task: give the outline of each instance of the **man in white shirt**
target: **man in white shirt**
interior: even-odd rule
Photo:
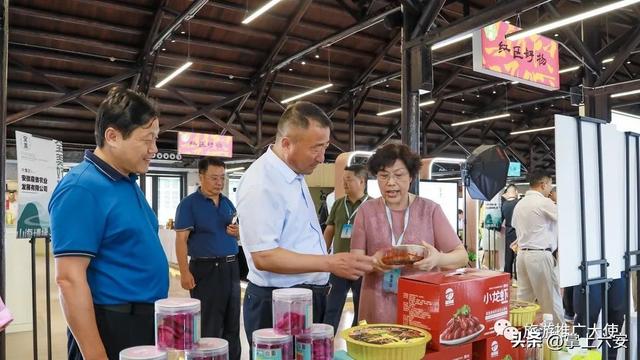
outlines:
[[[317,165],[323,162],[325,151],[330,142],[331,121],[320,108],[308,102],[297,102],[286,109],[278,123],[275,144],[271,147],[247,169],[238,187],[237,196],[237,209],[240,222],[240,237],[249,268],[249,283],[245,293],[243,308],[244,323],[247,339],[251,342],[253,330],[272,327],[272,305],[271,292],[276,288],[304,287],[313,290],[313,322],[320,323],[323,319],[329,287],[328,282],[330,272],[340,277],[355,280],[373,269],[373,257],[353,254],[348,252],[329,255],[314,205],[303,175],[311,174]]]
[[[556,269],[557,262],[552,254],[557,248],[557,207],[548,196],[552,188],[552,181],[551,177],[543,173],[536,172],[529,175],[530,190],[526,192],[525,197],[518,202],[513,213],[512,225],[516,230],[517,237],[516,242],[519,250],[516,263],[518,278],[518,299],[525,301],[537,301],[541,307],[542,312],[553,314],[555,324],[564,324],[562,301]]]

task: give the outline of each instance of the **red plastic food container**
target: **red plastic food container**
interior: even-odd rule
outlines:
[[[472,344],[467,343],[462,345],[455,346],[451,346],[441,351],[428,351],[423,359],[424,360],[472,360]]]
[[[429,345],[430,349],[438,351],[443,347],[454,346],[480,340],[492,335],[495,321],[509,318],[509,274],[495,271],[471,269],[461,269],[454,271],[425,273],[400,278],[398,286],[398,296],[397,319],[398,323],[426,329],[432,334],[433,338]]]

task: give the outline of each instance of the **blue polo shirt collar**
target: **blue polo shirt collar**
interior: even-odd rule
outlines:
[[[279,171],[284,177],[287,183],[291,183],[295,180],[299,181],[303,179],[304,175],[296,173],[281,159],[273,152],[270,145],[266,153],[266,157],[267,161]]]
[[[85,150],[84,157],[85,160],[91,163],[103,174],[113,181],[124,180],[129,180],[134,181],[137,179],[137,175],[131,174],[128,178],[119,172],[110,165],[95,155],[93,151],[89,150]]]
[[[201,197],[206,200],[212,201],[212,199],[206,196],[202,191],[200,185],[197,189],[196,193]],[[223,199],[223,198],[227,198],[221,193],[219,195],[219,203],[221,203]]]

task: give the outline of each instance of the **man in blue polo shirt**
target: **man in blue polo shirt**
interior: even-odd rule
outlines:
[[[145,173],[157,150],[156,143],[159,131],[158,113],[144,96],[127,89],[112,88],[98,110],[95,127],[97,148],[92,152],[86,150],[84,160],[67,174],[57,186],[49,204],[57,283],[60,291],[60,299],[68,326],[68,358],[72,360],[117,359],[121,350],[129,347],[154,343],[154,301],[167,297],[169,282],[167,260],[158,237],[158,221],[136,182],[136,174]]]
[[[175,225],[176,233],[176,253],[181,275],[181,283],[183,288],[190,291],[191,297],[201,300],[202,322],[201,336],[223,338],[229,342],[229,359],[239,360],[241,355],[239,332],[240,306],[240,279],[237,259],[238,247],[237,240],[239,227],[234,221],[236,210],[231,201],[222,194],[225,182],[225,164],[221,160],[207,157],[200,160],[198,165],[200,185],[197,191],[183,199],[177,208]],[[187,254],[191,258],[187,264]]]

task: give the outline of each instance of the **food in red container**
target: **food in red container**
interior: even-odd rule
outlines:
[[[427,250],[422,246],[417,245],[398,245],[390,248],[384,251],[381,260],[385,265],[411,265],[416,262],[424,259]]]

